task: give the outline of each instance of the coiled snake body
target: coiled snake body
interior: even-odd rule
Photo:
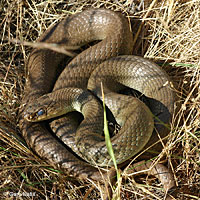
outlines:
[[[158,140],[156,130],[162,138],[168,134],[168,129],[164,124],[169,124],[173,113],[174,101],[173,93],[170,87],[170,80],[166,73],[160,69],[157,65],[143,58],[135,56],[131,56],[133,39],[127,20],[122,15],[112,11],[103,9],[90,9],[72,16],[64,20],[49,28],[39,39],[40,42],[52,43],[69,46],[81,46],[93,41],[100,40],[101,41],[85,50],[72,59],[57,79],[60,70],[59,67],[66,58],[66,55],[47,49],[35,49],[29,57],[28,64],[28,68],[29,72],[26,84],[24,96],[20,110],[20,127],[24,137],[31,148],[35,150],[37,154],[44,158],[52,165],[65,169],[70,174],[83,178],[99,179],[99,171],[93,165],[97,164],[103,166],[108,165],[112,165],[105,143],[102,139],[101,135],[103,128],[103,112],[100,101],[93,97],[95,93],[101,100],[101,82],[104,89],[106,104],[122,127],[119,133],[112,138],[114,152],[118,163],[121,163],[141,151],[145,146],[149,146]],[[127,96],[123,94],[117,95],[115,94],[126,87],[139,91],[141,96],[147,96],[149,108],[139,100],[131,96]],[[63,117],[55,120],[51,122],[51,126],[56,135],[52,134],[46,126],[46,122],[33,122],[61,115],[66,112],[70,112]],[[81,117],[75,110],[82,112],[84,118],[82,122],[76,120]],[[76,151],[79,157],[73,154],[71,150]],[[78,157],[83,158],[92,164],[83,161]],[[58,138],[68,145],[66,146],[58,140]]]

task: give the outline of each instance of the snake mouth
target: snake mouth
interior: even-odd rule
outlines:
[[[42,108],[37,111],[32,113],[30,113],[30,112],[25,114],[24,117],[24,119],[30,122],[36,122],[42,120],[42,117],[43,119],[46,115],[46,110]]]

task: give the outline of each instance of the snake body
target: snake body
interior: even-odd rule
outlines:
[[[30,147],[35,150],[37,154],[46,159],[50,164],[64,169],[70,174],[83,178],[99,179],[99,170],[83,161],[71,152],[71,149],[79,152],[78,155],[94,165],[96,163],[103,166],[112,164],[109,157],[105,143],[99,135],[102,131],[103,123],[103,111],[100,107],[100,103],[92,97],[92,93],[96,95],[102,100],[100,83],[103,83],[106,100],[109,108],[114,114],[118,116],[118,123],[123,126],[121,130],[122,135],[117,135],[113,137],[113,147],[119,164],[123,162],[143,149],[145,145],[149,146],[158,140],[156,130],[162,138],[167,135],[169,131],[164,124],[169,124],[173,113],[174,105],[174,96],[170,84],[170,80],[166,73],[155,64],[143,58],[135,56],[131,56],[133,39],[127,20],[121,14],[105,9],[90,9],[83,12],[73,15],[50,27],[39,39],[40,42],[54,43],[69,46],[81,46],[93,41],[102,40],[79,54],[71,60],[64,70],[60,73],[59,65],[66,59],[66,56],[48,49],[34,49],[28,60],[28,68],[29,72],[26,84],[24,96],[20,110],[20,126],[23,135]],[[63,106],[70,112],[76,110],[83,112],[85,124],[75,121],[81,116],[77,113],[69,113],[64,117],[51,122],[51,126],[53,130],[60,139],[72,149],[65,146],[46,128],[45,122],[37,122],[33,123],[35,116],[37,121],[44,113],[47,118],[49,113],[54,117],[63,113]],[[117,100],[111,100],[116,93],[124,89],[125,86],[136,90],[148,98],[149,109],[142,102],[132,97],[121,94],[117,96]],[[119,113],[118,104],[120,101],[125,102],[120,106],[125,108],[123,114]],[[126,159],[122,158],[124,154],[128,154]],[[155,117],[153,125],[152,112]],[[76,132],[76,139],[74,139],[73,133]],[[97,118],[92,117],[95,112]],[[57,113],[53,114],[53,108]],[[91,108],[88,102],[92,103]],[[86,91],[88,88],[91,92]],[[71,107],[67,107],[69,103]],[[70,128],[66,125],[70,124]],[[78,147],[74,144],[78,143]]]

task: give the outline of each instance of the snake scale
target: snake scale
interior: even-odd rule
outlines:
[[[52,26],[39,38],[38,42],[55,43],[62,46],[82,46],[95,41],[100,41],[80,53],[71,60],[65,55],[49,49],[34,49],[30,55],[27,63],[28,71],[28,75],[24,95],[20,109],[20,128],[27,143],[38,155],[46,160],[52,165],[64,169],[67,173],[80,178],[90,178],[95,180],[99,180],[99,170],[94,166],[96,163],[101,166],[112,165],[105,143],[102,139],[103,121],[103,111],[99,99],[102,99],[101,90],[101,82],[103,86],[105,95],[105,102],[110,110],[117,119],[117,123],[121,126],[119,133],[112,138],[114,152],[118,163],[122,163],[145,148],[158,141],[158,132],[161,138],[165,137],[169,131],[167,126],[170,122],[174,108],[174,95],[170,85],[171,81],[167,74],[158,66],[152,62],[141,57],[131,55],[133,48],[133,39],[127,19],[121,14],[110,10],[102,9],[89,9],[69,17]],[[140,96],[145,96],[147,100],[148,108],[143,102],[132,96],[119,93],[127,87],[139,91]],[[42,121],[48,118],[57,117],[55,120],[50,120],[50,125],[54,133],[46,125],[46,121]],[[62,66],[65,60],[68,63],[62,72]],[[74,111],[82,112],[82,116],[80,113]],[[65,115],[59,118],[59,115]],[[94,97],[94,93],[98,98]],[[122,157],[126,154],[126,158]],[[89,162],[81,160],[84,159]]]

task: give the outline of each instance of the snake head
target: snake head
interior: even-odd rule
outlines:
[[[44,95],[40,97],[29,103],[28,104],[24,111],[24,119],[30,122],[37,122],[46,120],[61,116],[69,112],[75,111],[75,110],[80,109],[80,102],[84,103],[85,97],[89,98],[82,90],[71,88],[64,88]],[[77,108],[75,109],[75,107],[79,107]],[[81,94],[83,93],[84,95]]]
[[[44,120],[46,120],[48,112],[49,102],[49,100],[48,95],[44,95],[40,97],[35,99],[34,101],[28,103],[25,108],[24,110],[24,114],[23,115],[25,120],[29,121],[30,122],[36,122]]]
[[[37,122],[46,120],[54,118],[62,115],[66,113],[65,104],[62,102],[65,102],[65,98],[63,101],[60,100],[59,95],[62,96],[62,91],[60,92],[54,91],[56,92],[49,93],[37,98],[32,102],[28,103],[27,107],[25,108],[23,116],[24,116],[24,119],[30,122]]]

